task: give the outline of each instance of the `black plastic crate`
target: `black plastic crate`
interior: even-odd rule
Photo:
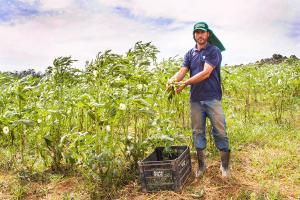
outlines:
[[[164,155],[164,147],[158,147],[147,157],[143,160],[138,162],[140,174],[141,186],[143,192],[153,192],[161,190],[172,190],[177,192],[181,191],[184,184],[189,176],[191,172],[191,163],[190,150],[188,146],[171,146],[171,154]]]

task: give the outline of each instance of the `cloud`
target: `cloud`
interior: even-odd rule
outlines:
[[[0,7],[0,70],[19,70],[29,68],[34,68],[38,70],[43,70],[50,65],[55,57],[72,55],[73,58],[79,60],[74,66],[83,67],[86,61],[94,58],[99,51],[110,49],[117,53],[124,53],[138,41],[152,42],[160,49],[159,59],[177,56],[182,57],[187,50],[193,47],[192,28],[194,21],[206,21],[223,43],[227,49],[223,54],[223,64],[235,64],[251,62],[265,57],[269,57],[274,53],[280,53],[284,55],[296,54],[299,58],[300,47],[299,24],[300,3],[295,0],[282,1],[278,0],[267,0],[263,2],[256,0],[245,3],[237,0],[219,1],[176,1],[166,0],[162,1],[152,0],[133,0],[115,1],[93,0],[89,1],[75,0],[60,1],[56,0],[30,0],[16,1],[11,5],[6,1],[0,0],[2,6],[14,11],[9,14]],[[21,11],[25,9],[32,12]]]
[[[59,10],[68,9],[73,6],[72,5],[76,3],[75,1],[71,0],[41,0],[43,1],[39,1],[40,4],[40,8],[43,10]]]
[[[146,17],[142,15],[136,15],[130,11],[130,9],[124,7],[118,6],[114,7],[113,8],[114,12],[123,17],[140,22],[140,23],[144,23],[151,24],[159,26],[167,26],[175,22],[175,20],[171,18],[159,17]]]
[[[0,11],[0,24],[11,23],[19,23],[23,20],[29,19],[34,17],[43,16],[55,15],[59,13],[58,12],[53,10],[44,10],[42,9],[43,5],[39,1],[21,0],[0,0],[0,6],[1,4]]]
[[[0,22],[6,22],[11,20],[11,19],[15,17],[29,16],[34,16],[40,13],[36,6],[37,5],[32,5],[24,3],[25,2],[15,0],[7,1],[1,0],[0,3],[1,4],[0,11]]]

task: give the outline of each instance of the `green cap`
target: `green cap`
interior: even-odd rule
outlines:
[[[224,52],[225,48],[222,43],[216,36],[211,29],[209,29],[208,25],[204,22],[198,22],[194,25],[193,32],[193,38],[194,36],[195,31],[200,30],[204,30],[202,31],[209,32],[210,34],[210,35],[208,39],[208,42],[213,45],[217,46],[222,52],[223,50]]]
[[[194,32],[197,30],[202,30],[206,32],[209,30],[208,25],[204,22],[197,22],[194,26]]]

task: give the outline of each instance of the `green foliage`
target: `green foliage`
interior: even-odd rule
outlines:
[[[15,185],[11,188],[12,199],[15,200],[19,200],[23,199],[26,194],[26,193],[28,190],[28,186],[24,185],[17,184]]]
[[[50,168],[54,171],[61,171],[66,168],[77,169],[91,181],[95,187],[107,186],[113,188],[125,183],[135,172],[137,161],[142,159],[157,146],[168,146],[185,143],[192,146],[189,111],[189,93],[186,88],[179,96],[172,93],[169,99],[165,87],[166,82],[178,69],[181,64],[181,59],[175,58],[170,58],[159,63],[156,62],[157,48],[150,43],[139,42],[123,56],[107,51],[98,54],[94,60],[87,64],[83,71],[72,67],[74,60],[70,57],[60,57],[55,59],[52,66],[48,68],[45,75],[40,77],[29,75],[21,78],[5,73],[0,73],[0,135],[1,157],[8,158],[10,163],[17,168],[26,168],[30,171]],[[254,141],[256,137],[248,133],[254,128],[251,124],[275,123],[279,125],[294,123],[299,109],[299,93],[300,83],[299,76],[300,62],[296,59],[288,59],[276,65],[250,65],[239,67],[224,67],[222,73],[224,97],[223,102],[228,123],[230,138],[237,142],[234,148],[242,148],[242,144]],[[22,196],[22,191],[16,188],[16,196]],[[213,142],[207,150],[214,153]],[[72,199],[71,195],[65,194],[65,199]],[[274,167],[281,165],[281,161],[277,162]],[[268,173],[273,173],[271,166]]]

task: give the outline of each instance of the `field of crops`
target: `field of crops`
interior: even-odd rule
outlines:
[[[189,93],[188,89],[172,98],[165,91],[165,83],[178,69],[182,59],[170,58],[158,63],[156,62],[157,48],[150,43],[138,43],[124,55],[115,54],[110,51],[102,52],[82,70],[71,67],[74,60],[69,57],[57,58],[44,74],[36,76],[17,76],[11,73],[0,73],[0,170],[4,172],[12,171],[18,175],[18,189],[8,189],[9,193],[16,199],[26,198],[27,192],[25,185],[44,178],[45,171],[54,174],[76,174],[85,180],[88,195],[91,199],[112,198],[120,195],[117,190],[132,181],[137,181],[136,167],[137,161],[141,159],[157,146],[169,146],[175,144],[186,144],[192,146],[189,113]],[[299,186],[300,172],[299,164],[300,140],[300,61],[296,58],[292,57],[274,63],[262,62],[240,66],[222,67],[223,106],[225,111],[228,131],[232,152],[232,168],[242,166],[247,161],[247,172],[260,190],[239,190],[238,194],[232,193],[234,198],[259,198],[272,199],[296,198],[300,196]],[[210,138],[207,151],[212,159],[217,160],[218,154]],[[207,131],[211,128],[208,121]]]

